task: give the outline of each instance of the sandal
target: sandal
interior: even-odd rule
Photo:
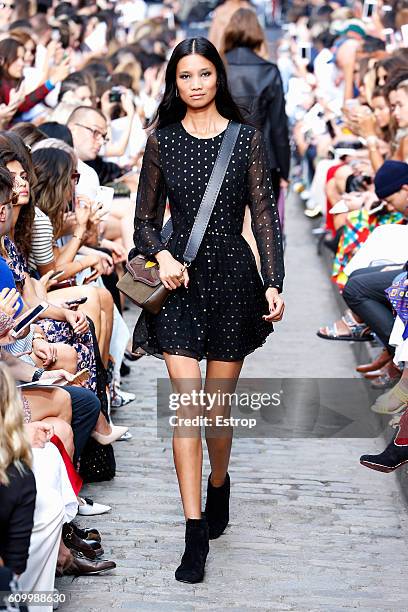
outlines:
[[[404,411],[408,408],[408,393],[399,388],[398,384],[391,389],[377,398],[376,402],[371,406],[371,410],[379,414],[392,415],[396,415]],[[390,408],[390,400],[396,400],[396,404],[394,408]]]
[[[393,388],[400,379],[401,377],[401,372],[394,366],[393,362],[391,362],[381,369],[381,375],[377,377],[371,381],[371,387],[375,389],[384,389]]]
[[[323,333],[320,329],[317,333],[318,336],[324,339],[340,341],[354,341],[358,342],[369,341],[374,341],[374,336],[369,327],[364,323],[358,323],[354,318],[350,310],[346,310],[341,320],[351,332],[348,334],[341,334],[338,329],[336,321],[330,326],[326,326],[327,333]]]

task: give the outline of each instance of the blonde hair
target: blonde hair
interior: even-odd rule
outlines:
[[[32,464],[32,454],[30,444],[24,429],[23,420],[24,415],[22,401],[18,393],[14,380],[11,375],[9,370],[5,364],[0,363],[0,484],[5,485],[9,485],[9,479],[7,475],[7,468],[13,463],[21,474],[24,470],[24,466],[31,468]]]

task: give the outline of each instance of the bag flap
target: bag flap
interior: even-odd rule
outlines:
[[[150,264],[154,263],[147,259],[142,255],[138,255],[126,263],[126,268],[132,277],[134,281],[142,282],[149,286],[154,287],[160,285],[161,281],[159,275],[159,267],[157,263],[153,266]]]

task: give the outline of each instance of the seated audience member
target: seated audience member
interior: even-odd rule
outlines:
[[[0,102],[7,105],[11,104],[15,104],[15,116],[29,110],[43,100],[59,81],[63,80],[69,73],[69,61],[66,59],[61,61],[59,65],[54,66],[47,81],[33,91],[29,92],[29,86],[23,79],[25,49],[23,44],[12,38],[0,40],[0,56],[5,59],[1,67],[0,76],[1,80],[0,89]],[[27,88],[27,95],[24,93]]]
[[[7,170],[0,168],[0,189],[3,188],[4,197],[0,201],[4,203],[0,207],[0,236],[9,231],[12,221],[12,216],[15,209],[11,207],[10,200],[12,185],[11,177]],[[127,431],[127,428],[110,425],[107,421],[105,415],[99,414],[100,406],[99,406],[97,419],[98,423],[91,431],[93,431],[93,435],[101,444],[108,444],[117,439]],[[0,276],[2,282],[9,284],[8,289],[17,289],[14,283],[14,279],[4,259],[0,257],[0,265],[2,269]],[[48,349],[48,343],[43,341],[41,345],[42,350]],[[28,362],[33,366],[33,373],[37,367],[35,361]],[[25,281],[30,278],[27,274]],[[53,349],[51,345],[50,350],[52,354]],[[38,372],[41,376],[41,367]],[[52,365],[55,367],[57,360]],[[86,436],[84,443],[88,440]],[[10,344],[4,347],[9,348]],[[52,414],[47,415],[52,417]]]
[[[323,328],[317,333],[321,337],[340,340],[354,340],[370,338],[371,331],[375,332],[386,350],[371,366],[360,366],[360,372],[371,373],[384,366],[384,371],[379,375],[384,384],[393,384],[400,376],[400,372],[390,362],[395,349],[388,342],[394,323],[394,319],[391,306],[384,292],[392,283],[393,279],[402,268],[405,261],[408,257],[408,241],[398,234],[395,241],[390,233],[390,241],[379,243],[376,239],[378,230],[375,230],[366,246],[372,245],[364,263],[370,266],[372,257],[388,261],[389,265],[365,267],[360,265],[350,275],[342,294],[351,311],[341,320],[333,324],[333,334],[329,328]],[[388,159],[375,175],[375,188],[377,197],[385,202],[402,216],[401,225],[408,224],[408,164]],[[361,244],[362,252],[358,251],[356,257],[365,250]],[[352,259],[349,265],[353,265]]]
[[[14,383],[4,366],[0,365],[0,513],[0,555],[6,565],[18,576],[26,570],[32,528],[36,496],[36,488],[34,476],[31,470],[32,464],[32,454],[28,436],[23,424],[23,410],[17,395]]]

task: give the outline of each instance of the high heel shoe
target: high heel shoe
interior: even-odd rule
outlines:
[[[209,528],[209,539],[216,539],[221,536],[228,524],[229,520],[230,477],[228,473],[228,471],[223,485],[219,487],[214,487],[211,483],[211,474],[208,479],[207,494],[205,510],[205,514]]]
[[[199,519],[187,519],[186,523],[185,542],[185,550],[180,564],[175,573],[176,580],[187,583],[197,583],[202,581],[204,577],[206,559],[209,551],[209,532],[207,522],[205,518]]]
[[[99,432],[93,431],[91,435],[99,444],[103,445],[107,445],[112,443],[116,441],[122,437],[128,431],[129,427],[121,426],[111,425],[111,433],[107,435],[101,434]]]
[[[372,363],[366,364],[361,364],[356,367],[356,371],[362,373],[367,373],[376,371],[382,368],[392,360],[392,356],[385,347],[378,356]]]
[[[408,462],[408,411],[407,409],[401,417],[397,427],[397,431],[392,440],[383,452],[377,455],[362,455],[360,459],[361,464],[371,469],[387,473],[392,472],[401,466]]]

